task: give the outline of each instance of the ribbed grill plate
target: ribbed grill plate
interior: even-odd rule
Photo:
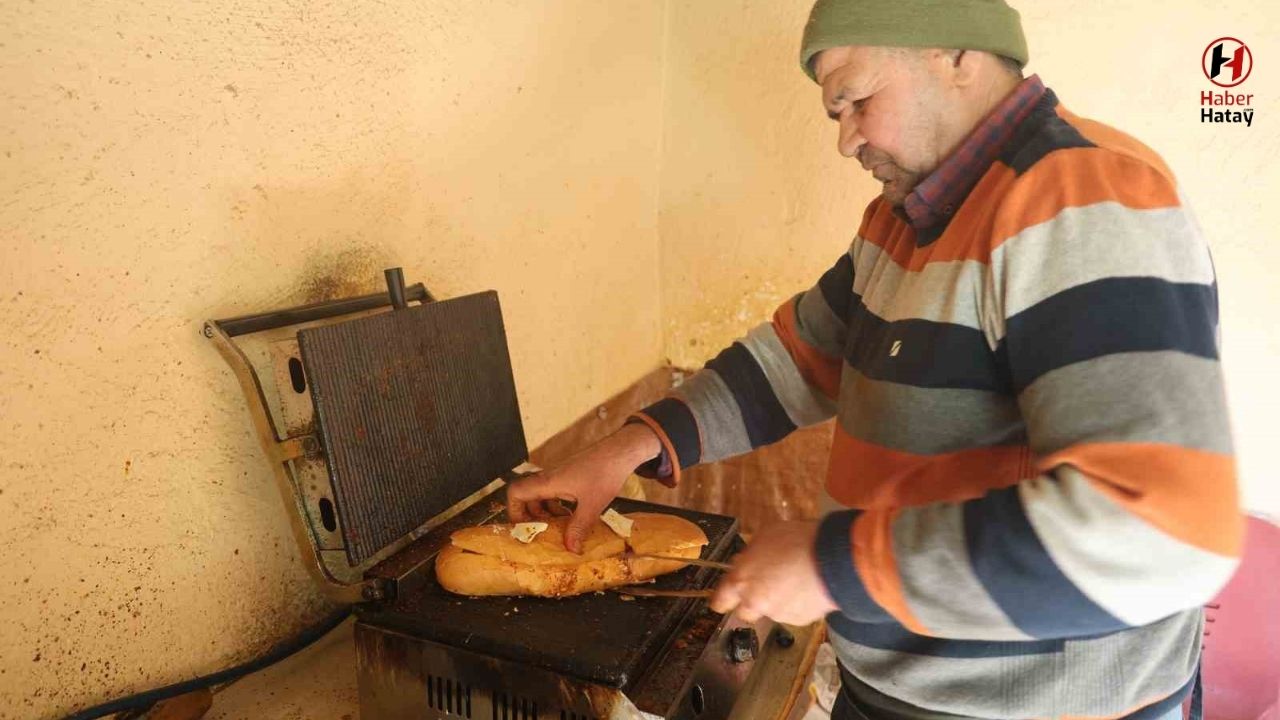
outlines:
[[[349,562],[355,566],[525,460],[527,452],[497,293],[486,292],[299,331],[299,345],[333,485]]]

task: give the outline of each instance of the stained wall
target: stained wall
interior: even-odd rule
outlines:
[[[661,363],[656,202],[661,100],[661,2],[443,0],[428,3],[345,0],[329,2],[16,2],[0,5],[0,522],[5,561],[0,572],[0,718],[55,717],[83,704],[215,670],[256,653],[326,612],[302,568],[270,472],[229,369],[200,332],[203,320],[377,290],[383,267],[397,266],[444,298],[494,288],[502,300],[527,436],[532,446]]]

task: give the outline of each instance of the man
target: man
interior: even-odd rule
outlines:
[[[774,443],[798,427],[838,416],[825,490],[840,508],[813,522],[782,523],[758,533],[719,586],[711,604],[718,610],[803,624],[826,615],[845,679],[835,717],[904,718],[1173,718],[1197,673],[1203,605],[1230,576],[1242,546],[1242,530],[1218,354],[1216,285],[1209,253],[1167,167],[1151,150],[1116,130],[1069,113],[1037,77],[1021,78],[1027,54],[1018,14],[1001,0],[818,0],[804,33],[801,66],[821,87],[823,108],[839,126],[838,148],[883,183],[850,248],[815,285],[722,353],[669,397],[639,413],[616,434],[557,469],[511,487],[508,511],[515,520],[559,511],[557,498],[578,502],[568,542],[571,550],[633,469],[673,485],[683,469]]]

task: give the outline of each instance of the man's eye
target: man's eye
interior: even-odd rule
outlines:
[[[855,112],[862,112],[865,106],[869,99],[870,98],[862,98],[853,102],[852,106]]]

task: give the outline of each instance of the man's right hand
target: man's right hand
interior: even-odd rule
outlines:
[[[625,425],[611,436],[588,448],[557,468],[515,481],[507,488],[507,513],[511,522],[524,522],[532,518],[542,519],[552,515],[563,515],[567,511],[559,504],[560,500],[577,502],[565,535],[566,549],[580,554],[583,540],[602,512],[617,495],[626,479],[636,467],[659,454],[661,446],[656,434],[646,426],[634,423]]]

